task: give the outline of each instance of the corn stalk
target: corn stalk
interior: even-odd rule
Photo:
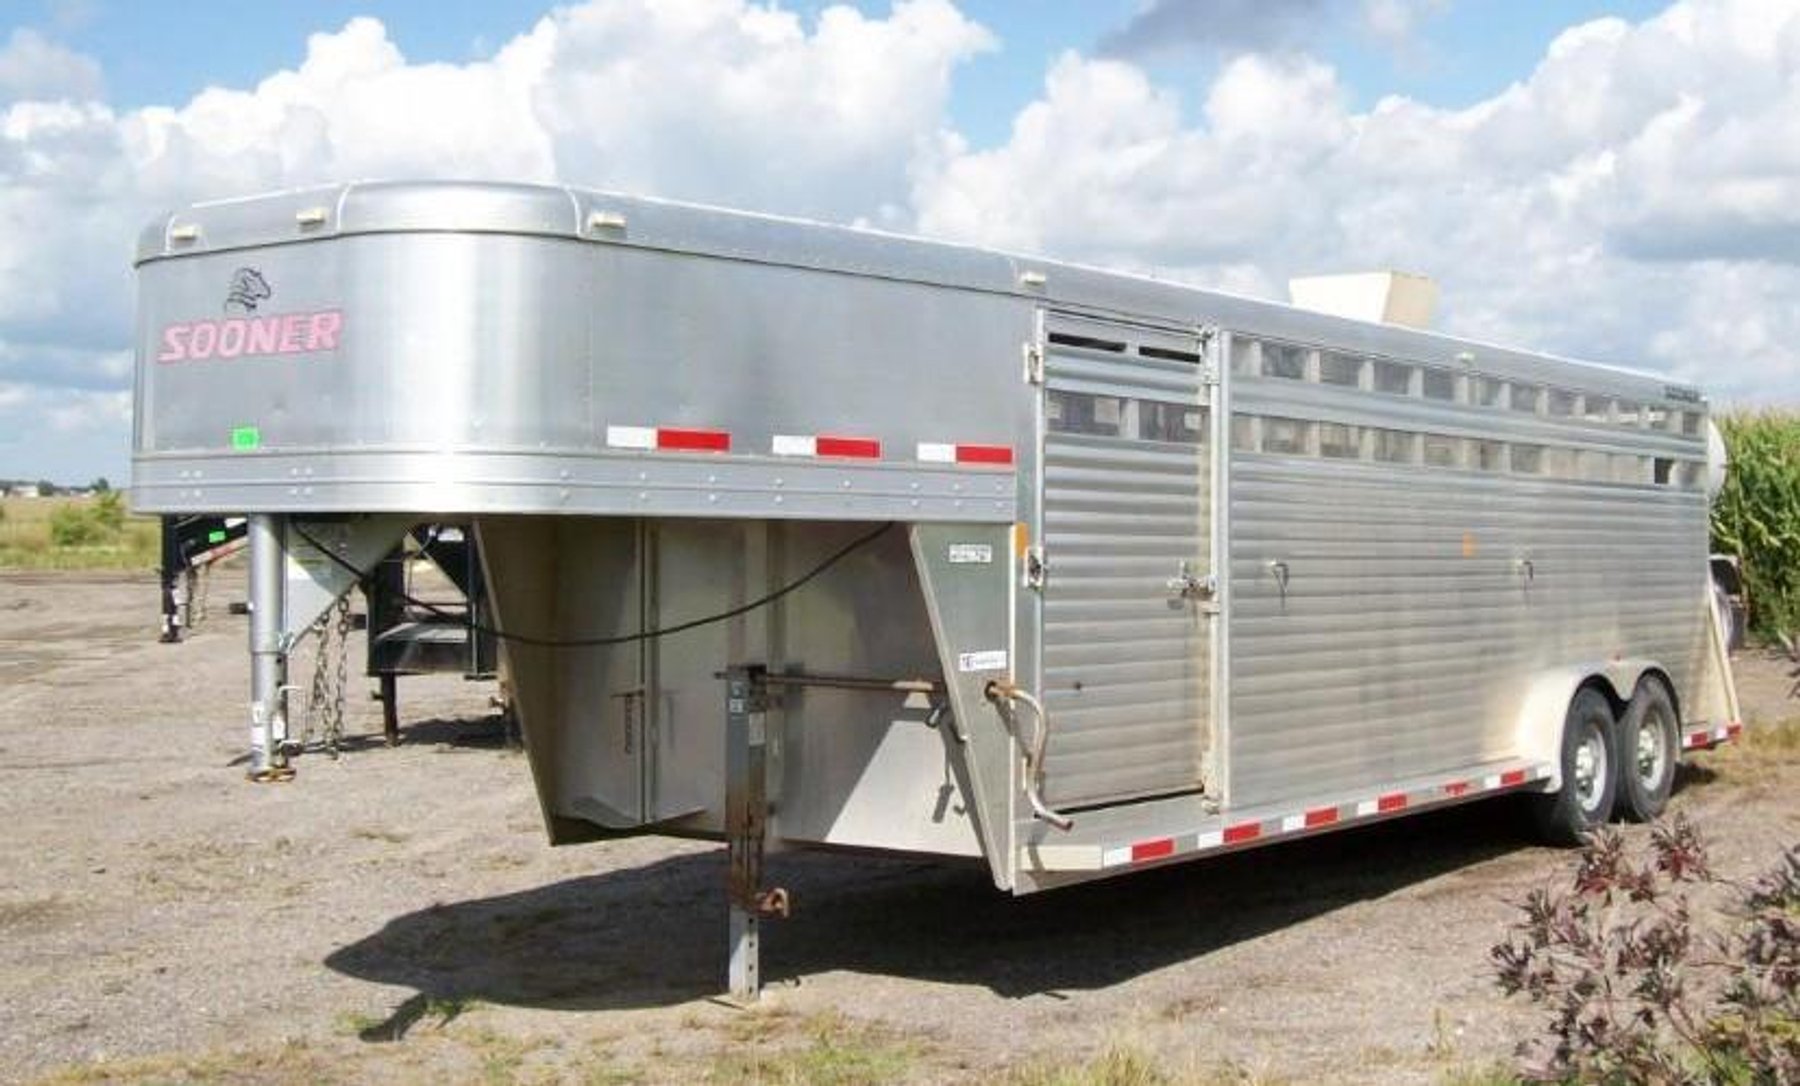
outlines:
[[[1712,509],[1713,550],[1737,555],[1741,561],[1753,630],[1770,638],[1800,629],[1800,413],[1778,410],[1731,412],[1716,416],[1731,462],[1730,474]]]

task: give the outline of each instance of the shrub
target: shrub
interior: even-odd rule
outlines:
[[[103,530],[113,535],[122,531],[126,515],[123,496],[120,492],[108,489],[98,494],[93,504],[89,509],[89,514]]]
[[[1712,508],[1713,549],[1737,555],[1741,559],[1753,628],[1767,636],[1800,629],[1800,539],[1800,414],[1778,411],[1724,413],[1715,417],[1726,443],[1732,469]]]
[[[1531,892],[1509,940],[1492,948],[1500,988],[1551,1012],[1545,1034],[1521,1045],[1525,1077],[1542,1081],[1614,1084],[1785,1083],[1800,1081],[1800,845],[1790,847],[1773,871],[1747,884],[1715,876],[1697,828],[1680,815],[1653,830],[1648,858],[1632,857],[1617,830],[1603,829],[1584,847],[1570,888]],[[1701,898],[1715,893],[1724,897],[1722,909],[1709,910]]]
[[[116,492],[107,492],[88,504],[67,503],[57,506],[50,514],[49,529],[52,542],[59,547],[85,547],[115,543],[123,530],[125,515],[122,499]]]

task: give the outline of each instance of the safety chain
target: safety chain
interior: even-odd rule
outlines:
[[[312,628],[318,636],[313,675],[306,707],[302,747],[311,742],[316,728],[323,748],[333,759],[338,757],[343,736],[347,689],[347,663],[349,635],[352,623],[349,597],[347,593],[336,602],[334,619],[331,613],[321,617]]]
[[[209,566],[203,565],[187,571],[188,583],[188,624],[190,628],[197,628],[208,616],[208,594],[210,585]]]

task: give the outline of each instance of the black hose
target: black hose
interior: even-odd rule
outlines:
[[[468,619],[463,615],[417,599],[404,592],[397,593],[403,602],[439,617],[467,623],[469,628],[497,639],[529,646],[554,649],[610,646],[651,640],[728,620],[758,609],[785,597],[816,578],[843,559],[876,539],[896,525],[891,520],[854,539],[799,578],[762,597],[726,611],[653,630],[618,636],[559,640],[503,631]],[[295,522],[289,521],[293,531],[304,541],[360,581],[363,573],[315,539]]]

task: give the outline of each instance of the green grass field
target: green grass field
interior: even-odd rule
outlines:
[[[59,545],[52,539],[51,522],[60,507],[91,508],[95,498],[0,498],[0,569],[155,570],[159,559],[158,521],[155,517],[126,516],[120,530],[109,538],[80,545]]]

